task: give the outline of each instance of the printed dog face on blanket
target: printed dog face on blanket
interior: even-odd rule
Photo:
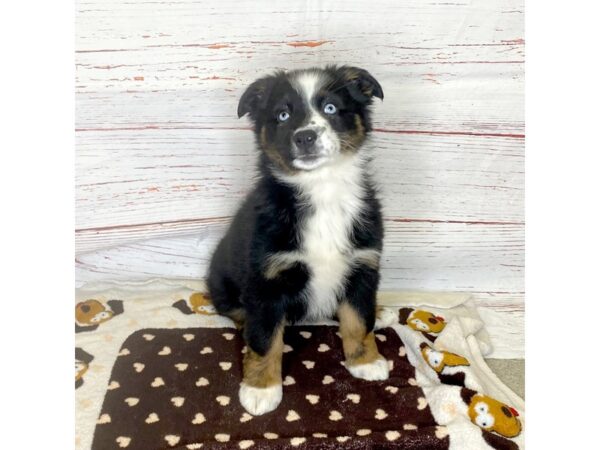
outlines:
[[[92,331],[98,328],[99,325],[111,319],[115,316],[123,312],[122,300],[109,300],[106,305],[95,299],[90,299],[85,301],[77,303],[75,308],[76,332],[88,331]]]
[[[184,298],[174,303],[172,306],[178,309],[185,314],[217,315],[217,313],[213,305],[208,296],[199,292],[197,292],[190,295],[188,303]]]
[[[465,358],[459,355],[449,352],[435,350],[425,343],[421,343],[421,352],[423,357],[429,366],[437,372],[441,373],[445,367],[466,366],[470,365],[469,361]]]
[[[445,320],[442,316],[437,316],[430,312],[411,308],[402,308],[400,311],[400,323],[410,326],[413,330],[428,333],[440,333],[445,328],[446,324]]]
[[[338,317],[346,361],[346,367],[354,376],[370,380],[386,379],[388,375],[387,363],[378,353],[373,332],[383,230],[380,204],[368,168],[371,155],[365,143],[371,130],[370,107],[374,98],[383,99],[383,91],[376,79],[363,68],[329,66],[324,68],[278,72],[255,81],[246,90],[239,101],[238,116],[249,115],[253,125],[259,154],[258,179],[235,216],[231,225],[212,257],[208,279],[209,292],[217,311],[234,319],[244,318],[244,336],[249,349],[245,356],[244,379],[239,395],[242,404],[251,414],[258,415],[274,410],[282,399],[281,362],[283,326],[296,321]]]
[[[81,348],[77,347],[75,350],[75,389],[79,388],[84,383],[83,376],[87,371],[91,362],[94,358],[92,355],[86,352]]]
[[[519,414],[515,409],[490,397],[475,392],[467,389],[462,389],[461,394],[464,401],[469,405],[468,414],[472,422],[476,424],[486,431],[493,431],[505,437],[514,437],[520,434],[522,428],[522,424],[518,418]]]

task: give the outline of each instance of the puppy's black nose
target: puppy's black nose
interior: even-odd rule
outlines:
[[[311,149],[317,139],[317,135],[315,131],[309,130],[303,130],[305,131],[300,131],[294,134],[294,141],[299,150],[303,151],[307,151]]]

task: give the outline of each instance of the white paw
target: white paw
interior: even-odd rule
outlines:
[[[374,327],[376,330],[386,328],[394,324],[398,323],[398,315],[397,311],[387,308],[383,307],[378,309],[375,323]]]
[[[264,388],[259,388],[250,386],[242,382],[240,386],[239,395],[240,404],[246,409],[246,411],[255,416],[261,415],[275,410],[282,400],[282,384]]]
[[[371,363],[352,366],[346,365],[346,367],[351,374],[355,377],[369,381],[388,380],[389,372],[388,364],[385,359],[379,358]]]

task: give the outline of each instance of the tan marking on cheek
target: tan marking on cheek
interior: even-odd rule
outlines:
[[[337,312],[340,323],[340,332],[342,339],[344,354],[346,358],[346,364],[351,366],[371,363],[381,357],[378,351],[375,339],[375,335],[372,331],[367,333],[366,327],[362,318],[352,306],[344,302],[339,307]]]
[[[364,142],[366,137],[366,131],[361,119],[359,115],[355,113],[354,117],[355,129],[344,133],[341,148],[342,152],[351,153],[355,153]]]
[[[288,166],[284,159],[276,149],[268,143],[266,135],[266,127],[263,126],[261,130],[260,136],[260,140],[261,146],[263,150],[269,159],[274,163],[276,167],[285,172],[290,174],[297,172],[293,168]]]
[[[249,348],[244,357],[243,366],[243,380],[247,385],[260,388],[265,388],[282,383],[281,370],[281,363],[284,345],[283,340],[283,331],[284,327],[282,323],[274,333],[272,337],[271,347],[264,356],[260,356]]]

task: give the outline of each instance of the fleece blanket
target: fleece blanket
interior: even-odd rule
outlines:
[[[386,306],[376,336],[380,352],[388,361],[390,376],[387,381],[369,382],[353,378],[343,365],[342,344],[334,321],[288,327],[284,336],[285,346],[283,361],[284,394],[282,403],[274,412],[255,417],[243,410],[237,398],[245,346],[238,330],[229,319],[216,315],[201,283],[159,280],[141,284],[105,284],[78,288],[75,315],[76,341],[76,449],[129,449],[321,448],[326,449],[516,449],[523,448],[524,402],[498,380],[485,363],[482,356],[491,350],[483,325],[466,294],[381,293],[379,303]]]

